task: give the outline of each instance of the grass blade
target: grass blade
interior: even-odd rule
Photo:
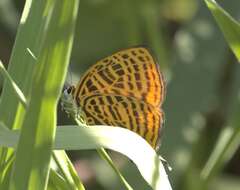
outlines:
[[[223,129],[217,142],[214,150],[210,156],[202,171],[201,170],[201,175],[204,180],[208,181],[219,172],[226,162],[230,160],[234,154],[238,149],[240,144],[240,121],[239,117],[240,111],[238,111],[238,112],[235,117],[236,117],[234,122],[232,126],[228,126],[227,128]]]
[[[206,4],[216,20],[217,23],[222,31],[224,36],[228,43],[228,44],[235,55],[237,58],[239,62],[240,60],[240,24],[234,19],[222,8],[213,0],[205,0]]]
[[[26,109],[26,107],[27,102],[26,98],[23,93],[17,85],[13,80],[9,74],[6,70],[4,66],[1,61],[0,59],[0,71],[5,79],[6,80],[10,83],[13,89],[16,94],[16,95],[19,99],[19,100]]]
[[[40,47],[39,54],[34,54],[36,58],[36,65],[33,71],[33,81],[32,81],[30,94],[31,98],[24,118],[16,153],[16,159],[12,174],[10,181],[10,189],[16,189],[23,190],[35,188],[36,189],[45,189],[47,184],[50,165],[51,152],[54,140],[56,123],[56,108],[60,92],[63,85],[71,50],[73,38],[73,34],[78,6],[78,0],[68,2],[61,0],[47,0],[45,1],[33,1],[30,10],[30,12],[40,8],[42,12],[41,13],[40,18],[44,20],[43,25],[44,30],[39,45]]]
[[[138,135],[126,129],[117,127],[105,126],[78,127],[74,126],[61,126],[57,128],[55,145],[55,149],[74,150],[97,149],[102,147],[117,151],[125,155],[129,158],[135,163],[139,170],[142,175],[149,185],[155,190],[171,190],[171,186],[164,168],[160,159],[156,153],[148,143],[142,138]],[[6,139],[13,138],[16,143],[19,135],[17,132],[13,132],[9,133],[3,130],[0,130],[0,139],[5,136],[5,140]],[[14,146],[12,141],[9,145],[1,140],[0,140],[0,146]]]

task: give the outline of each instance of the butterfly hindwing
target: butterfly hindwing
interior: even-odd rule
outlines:
[[[141,101],[133,97],[128,97],[119,95],[99,94],[89,96],[85,96],[81,101],[82,108],[86,116],[87,124],[92,125],[103,124],[107,125],[124,127],[128,129],[137,133],[147,140],[154,148],[158,145],[159,135],[163,121],[163,112],[159,109],[157,109],[151,105],[143,101]]]

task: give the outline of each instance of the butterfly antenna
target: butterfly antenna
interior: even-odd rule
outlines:
[[[67,78],[66,85],[71,86],[73,85],[73,76],[72,78],[73,74],[72,76],[73,71],[72,73],[72,68],[70,64],[68,70],[67,74]]]
[[[68,88],[68,87],[72,85],[72,74],[70,66],[70,64],[67,72],[67,76],[64,84],[63,91]]]
[[[71,65],[69,65],[69,69],[70,81],[70,85],[73,85],[72,70]]]

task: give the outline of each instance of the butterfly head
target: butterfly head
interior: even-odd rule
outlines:
[[[63,91],[61,99],[63,101],[67,101],[74,100],[74,98],[75,86],[72,85],[70,86],[65,87],[65,89]]]
[[[78,106],[75,100],[74,96],[75,88],[76,90],[75,86],[70,86],[66,87],[62,94],[61,99],[61,105],[63,110],[70,116],[78,120],[80,123],[85,124],[86,124],[84,112],[82,111],[81,107]]]
[[[73,86],[69,86],[65,88],[61,96],[61,104],[62,108],[66,113],[70,115],[75,116],[76,112],[76,104],[74,99],[74,95],[75,87]]]

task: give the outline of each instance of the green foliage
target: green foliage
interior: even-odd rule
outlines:
[[[227,41],[230,47],[238,59],[239,62],[240,60],[240,24],[235,20],[222,8],[213,0],[205,0],[206,3],[208,7],[212,13],[215,18]]]
[[[8,170],[6,163],[13,153],[13,151],[2,147],[1,154],[1,184],[3,189],[31,189],[35,186],[35,189],[45,189],[47,185],[50,166],[50,160],[52,152],[52,145],[54,140],[56,124],[56,108],[63,84],[70,56],[73,38],[74,27],[77,13],[78,1],[74,1],[68,3],[62,1],[48,0],[44,1],[28,1],[26,2],[9,66],[8,71],[13,79],[11,81],[9,75],[5,74],[7,79],[4,85],[0,106],[1,122],[10,129],[22,129],[17,146],[15,159],[11,161],[12,171]],[[24,94],[17,92],[13,80],[17,82],[17,83]],[[12,174],[10,178],[4,178],[11,172]],[[27,102],[24,101],[23,94],[25,95]],[[20,101],[24,102],[24,107]]]
[[[56,139],[54,149],[75,150],[93,149],[97,149],[103,147],[117,151],[127,156],[136,164],[139,170],[146,181],[151,185],[153,189],[171,189],[168,179],[163,166],[160,159],[156,153],[147,142],[138,135],[128,130],[122,128],[107,126],[93,126],[89,127],[83,126],[78,127],[74,126],[60,126],[56,132]],[[17,140],[20,137],[18,132],[11,133],[10,132],[0,128],[0,135],[1,139],[0,144],[1,146],[14,147],[16,146]],[[61,167],[66,167],[66,163],[62,162]],[[122,137],[124,137],[124,141],[122,141]],[[6,139],[12,139],[10,141]]]
[[[216,143],[216,146],[210,156],[208,161],[202,171],[202,175],[205,180],[209,181],[212,176],[216,175],[226,162],[230,160],[237,150],[240,144],[240,129],[239,110],[231,122],[231,126],[229,126],[222,130]],[[235,55],[238,59],[239,62],[240,58],[240,24],[235,20],[222,8],[213,0],[205,0],[207,5],[209,9],[212,13],[215,18],[227,41],[229,46]]]

